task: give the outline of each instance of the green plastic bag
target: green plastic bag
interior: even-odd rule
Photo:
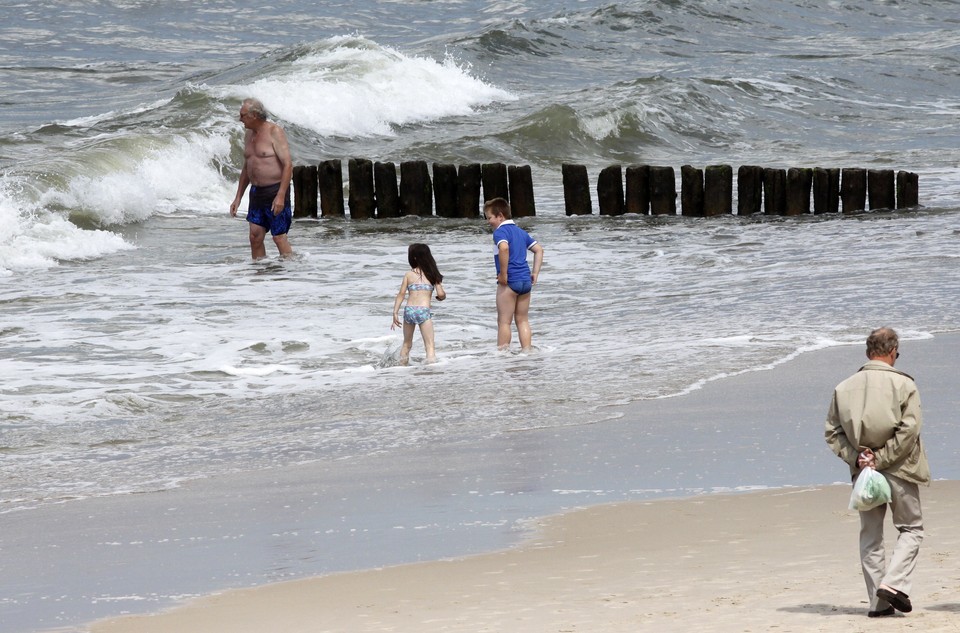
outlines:
[[[891,492],[889,484],[884,476],[871,467],[866,467],[860,473],[854,485],[849,504],[849,510],[865,511],[890,502],[891,498]]]

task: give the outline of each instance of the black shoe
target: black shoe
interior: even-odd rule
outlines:
[[[898,591],[881,588],[876,591],[876,596],[891,604],[895,609],[904,613],[908,613],[912,611],[912,605],[907,594]]]
[[[883,610],[873,611],[869,611],[867,615],[871,618],[892,616],[895,615],[895,609],[893,606],[889,606],[889,607]]]

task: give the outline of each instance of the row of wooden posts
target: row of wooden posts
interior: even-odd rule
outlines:
[[[536,216],[531,168],[500,163],[459,165],[434,163],[431,170],[425,161],[400,162],[399,182],[396,164],[349,158],[347,203],[351,219],[434,216],[450,218],[477,218],[481,213],[481,193],[483,202],[498,197],[509,200],[514,217]],[[768,168],[746,165],[737,168],[737,215],[795,215],[913,208],[919,205],[918,176],[913,172],[859,168]],[[600,171],[596,186],[599,214],[677,215],[676,173],[672,166],[613,165]],[[293,175],[294,217],[345,217],[342,161],[334,158],[313,166],[295,166]],[[699,217],[733,214],[733,168],[728,165],[711,165],[702,170],[685,164],[681,168],[680,215]],[[590,180],[585,165],[565,164],[561,167],[566,215],[588,215],[593,213]]]
[[[502,163],[457,165],[433,163],[433,179],[426,161],[400,162],[399,184],[396,164],[389,162],[375,162],[365,159],[348,159],[348,205],[351,218],[360,219],[434,215],[434,204],[437,216],[451,218],[478,218],[481,212],[480,200],[482,191],[484,201],[498,197],[509,199],[514,217],[535,216],[532,174],[530,166],[508,166]],[[319,216],[324,217],[343,217],[345,213],[343,187],[342,162],[338,159],[331,159],[314,166],[298,166],[293,169],[294,217],[317,217],[319,200]]]

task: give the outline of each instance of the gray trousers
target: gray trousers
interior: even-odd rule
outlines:
[[[918,485],[891,475],[884,474],[891,487],[891,499],[890,506],[893,523],[899,533],[889,563],[886,555],[883,533],[887,504],[861,513],[860,548],[862,567],[870,604],[870,610],[884,610],[890,605],[876,596],[877,589],[882,584],[909,595],[911,591],[911,575],[915,568],[920,544],[923,538],[922,514]]]

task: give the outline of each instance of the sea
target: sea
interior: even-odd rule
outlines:
[[[199,479],[481,440],[525,429],[578,426],[616,417],[611,405],[684,395],[718,379],[776,366],[809,351],[861,342],[870,328],[890,324],[908,341],[960,330],[960,12],[951,0],[711,0],[539,1],[525,0],[176,1],[136,0],[1,0],[0,5],[0,434],[0,517],[95,498],[159,492]],[[287,134],[297,166],[330,159],[530,165],[537,215],[518,220],[544,247],[545,263],[532,299],[533,351],[497,351],[491,230],[481,218],[297,219],[289,234],[296,256],[282,261],[268,237],[266,260],[251,261],[245,219],[228,215],[241,167],[243,129],[236,115],[244,97],[258,97]],[[586,165],[592,183],[607,165],[672,165],[694,165],[894,169],[919,176],[919,208],[813,216],[607,216],[593,215],[566,217],[561,172],[564,162]],[[400,333],[390,329],[391,310],[414,241],[431,245],[449,298],[434,305],[438,363],[427,365],[417,337],[409,367],[397,366]]]

